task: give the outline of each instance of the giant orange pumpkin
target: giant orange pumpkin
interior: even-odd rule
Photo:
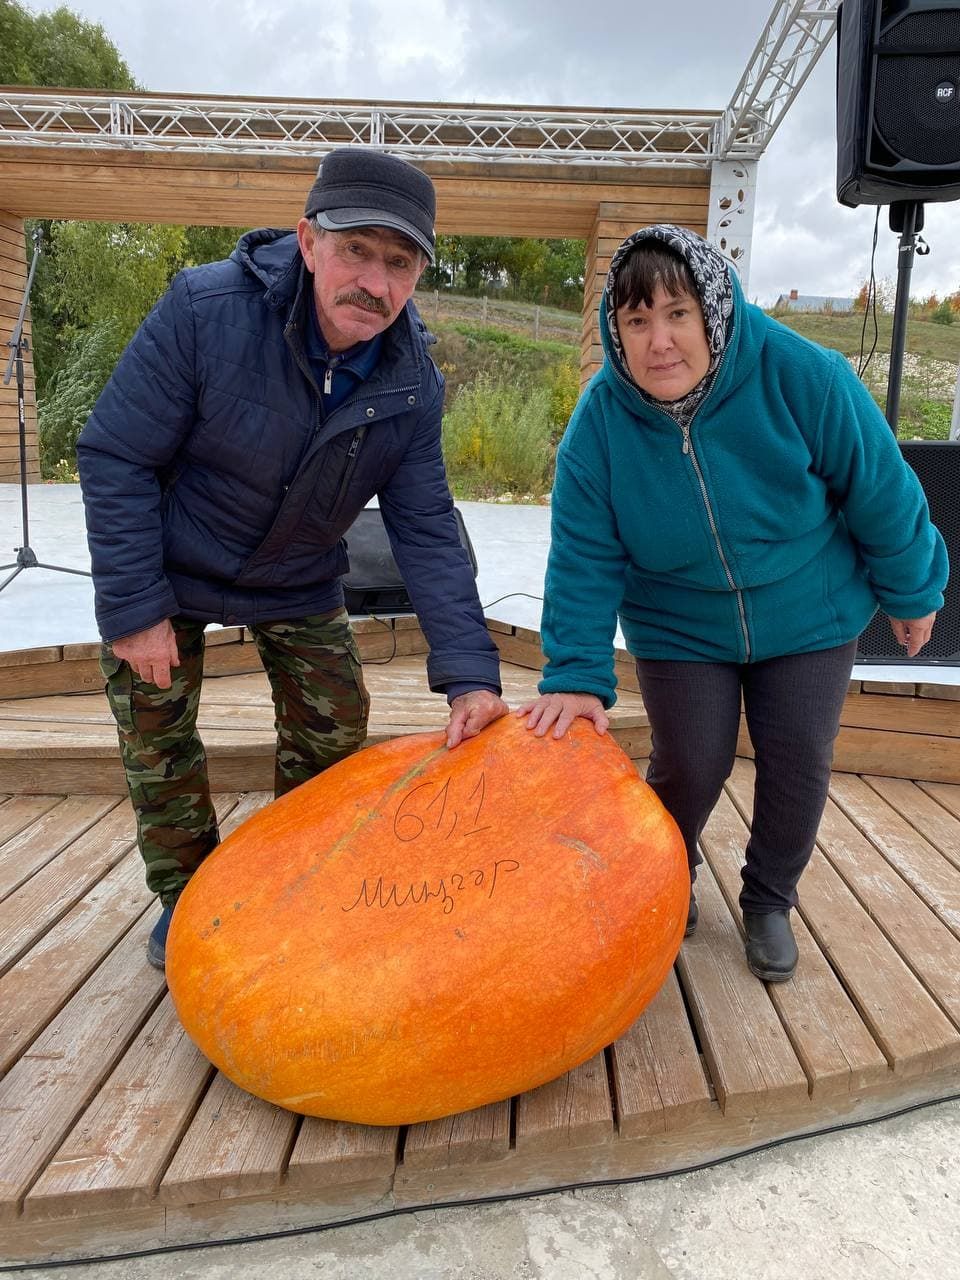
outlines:
[[[412,1123],[476,1107],[530,1089],[580,1064],[625,1031],[657,991],[676,957],[685,926],[690,884],[682,841],[675,824],[616,743],[579,719],[563,739],[536,738],[516,716],[507,716],[450,752],[440,732],[403,737],[359,752],[257,813],[228,836],[194,875],[175,909],[167,947],[166,978],[182,1024],[204,1054],[243,1089],[295,1112],[369,1124]]]

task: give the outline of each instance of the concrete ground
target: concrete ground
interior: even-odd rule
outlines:
[[[954,1280],[960,1279],[960,1103],[954,1101],[860,1129],[805,1139],[698,1172],[640,1184],[603,1187],[488,1205],[417,1213],[310,1235],[111,1263],[45,1269],[31,1274],[61,1280],[116,1276],[128,1280],[462,1280]]]
[[[956,1100],[860,1129],[809,1138],[697,1172],[640,1184],[599,1187],[496,1204],[417,1213],[303,1236],[76,1267],[46,1268],[30,1273],[58,1280],[99,1276],[138,1280],[310,1280],[723,1280],[960,1280],[960,1101]],[[550,514],[547,508],[461,503],[480,564],[478,586],[485,606],[508,592],[540,596]],[[96,639],[90,581],[42,569],[28,569],[0,592],[0,650]],[[81,503],[75,486],[32,486],[29,493],[29,542],[41,561],[81,568],[86,565]],[[15,485],[0,485],[0,564],[16,558],[5,550],[22,542],[20,495]],[[533,628],[539,623],[539,602],[517,594],[487,610],[492,616]],[[910,667],[910,680],[957,680],[957,669]],[[904,669],[869,667],[854,673],[872,679],[897,679]]]

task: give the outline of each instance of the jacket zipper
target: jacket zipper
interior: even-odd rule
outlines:
[[[332,522],[340,513],[353,472],[355,468],[358,454],[367,426],[360,426],[356,430],[348,451],[346,465],[336,497],[329,517]],[[358,396],[352,401],[345,402],[340,408],[344,408],[353,403],[360,403],[364,400],[372,399],[378,396],[402,394],[404,392],[417,390],[415,386],[393,388],[373,393],[367,396]]]
[[[731,571],[723,549],[711,504],[700,465],[692,443],[691,432],[693,420],[685,427],[681,427],[683,438],[682,452],[689,456],[698,480],[702,497],[721,563],[729,585],[736,595],[738,610],[745,653],[745,661],[750,661],[751,650],[742,591],[738,587]]]
[[[702,401],[690,421],[685,427],[680,426],[671,416],[658,409],[682,434],[682,453],[690,458],[696,475],[718,555],[729,586],[736,596],[746,662],[750,661],[752,649],[750,642],[742,591],[737,585],[729,566],[719,535],[718,529],[702,472],[691,438],[692,425],[703,406]],[[613,366],[616,376],[632,391],[637,391],[623,376],[617,368]],[[716,372],[715,381],[721,372],[726,356],[725,351]]]
[[[347,460],[338,491],[331,509],[329,518],[331,521],[335,520],[341,510],[352,475],[355,468],[360,447],[365,431],[365,427],[360,427],[353,436],[347,455]]]

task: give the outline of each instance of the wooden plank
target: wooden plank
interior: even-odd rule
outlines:
[[[54,1217],[66,1212],[100,1212],[103,1208],[135,1205],[149,1200],[196,1109],[202,1091],[213,1070],[182,1032],[171,1004],[167,999],[128,1051],[80,1124],[67,1138],[45,1176],[38,1183],[24,1212],[35,1217]],[[224,795],[215,797],[222,835],[226,835],[270,799],[262,793],[242,797]],[[142,868],[137,857],[137,874],[142,881]]]
[[[145,962],[144,949],[152,921],[142,918],[78,993],[0,1083],[0,1222],[15,1219],[22,1199],[154,1007],[164,988],[163,975]]]
[[[921,734],[904,735],[897,732],[841,726],[834,745],[833,768],[835,772],[864,773],[886,776],[948,782],[960,782],[960,738]],[[738,756],[753,757],[753,749],[744,723],[742,723],[737,750]]]
[[[0,1076],[4,1073],[23,1050],[56,1015],[123,934],[144,911],[153,897],[144,884],[144,867],[138,851],[131,851],[110,871],[0,980]],[[262,794],[246,796],[240,804],[236,795],[219,795],[214,798],[224,836],[270,798]]]
[[[916,695],[922,698],[926,697],[956,701],[960,700],[960,685],[944,685],[920,682],[916,687]]]
[[[0,699],[14,699],[22,697],[32,697],[49,693],[83,692],[102,691],[104,682],[96,660],[68,662],[57,661],[39,664],[29,670],[29,675],[25,676],[23,670],[0,668]]]
[[[133,923],[147,909],[153,897],[144,884],[143,865],[138,852],[131,852],[94,886],[16,965],[0,977],[0,1075],[4,1075],[26,1048],[54,1018]]]
[[[899,1075],[920,1074],[960,1060],[960,1036],[939,1007],[913,974],[822,853],[816,850],[800,882],[800,915],[823,953],[836,971],[868,1029],[883,1052],[891,1069]],[[738,806],[745,804],[752,788],[749,769],[736,768],[728,786]],[[832,782],[843,785],[847,777],[837,774]]]
[[[960,1028],[960,942],[908,886],[894,869],[833,802],[828,802],[818,834],[818,843],[827,859],[903,960],[954,1023]]]
[[[109,812],[117,802],[114,797],[67,796],[62,802],[39,817],[26,828],[0,846],[0,899],[5,898]]]
[[[916,684],[908,681],[895,682],[862,680],[862,690],[864,694],[877,694],[885,696],[910,697],[915,696]]]
[[[841,712],[841,724],[845,726],[894,731],[900,733],[932,734],[948,737],[960,737],[960,716],[955,705],[949,700],[903,696],[893,697],[862,693],[846,696]]]
[[[567,1148],[586,1147],[610,1143],[614,1135],[612,1108],[605,1055],[601,1053],[564,1075],[518,1097],[516,1101],[516,1148],[518,1153],[549,1152]]]
[[[513,625],[487,616],[485,620],[488,631],[496,638],[497,635],[511,635],[515,632]]]
[[[625,1139],[638,1138],[683,1127],[710,1113],[715,1106],[699,1055],[675,974],[671,971],[657,995],[638,1020],[611,1048],[619,1136]]]
[[[114,808],[0,904],[0,973],[12,964],[86,893],[88,889],[119,861],[130,848],[135,838],[135,822],[129,802]]]
[[[158,1199],[165,1204],[184,1204],[263,1194],[277,1189],[280,1185],[293,1144],[298,1117],[239,1089],[218,1071],[185,1133],[158,1188]]]
[[[831,795],[844,812],[883,855],[930,908],[956,935],[960,937],[960,870],[950,862],[861,779],[843,775],[835,778],[831,786]]]
[[[955,817],[960,818],[960,785],[933,783],[918,781],[917,786]]]
[[[764,1113],[802,1104],[808,1097],[808,1081],[765,987],[747,970],[742,939],[707,863],[699,868],[696,889],[700,914],[697,932],[684,941],[676,966],[692,1013],[713,1087],[725,1116]]]
[[[798,968],[792,982],[769,985],[769,994],[809,1082],[811,1096],[819,1101],[822,1097],[858,1091],[882,1081],[888,1075],[887,1059],[869,1032],[840,981],[814,941],[801,916],[794,912],[792,922],[799,952]],[[747,826],[728,795],[722,795],[702,836],[702,846],[734,918],[740,920],[738,898],[742,882],[740,874],[748,835]],[[745,814],[749,814],[752,797],[753,769],[743,762],[736,763],[733,786]]]
[[[61,646],[46,646],[0,653],[0,668],[30,666],[50,662],[60,661],[63,651]],[[29,678],[21,673],[21,678]]]
[[[510,1125],[511,1105],[509,1099],[465,1112],[412,1126],[407,1130],[403,1154],[404,1165],[409,1169],[444,1168],[453,1165],[468,1165],[483,1164],[505,1158],[510,1153]]]
[[[501,661],[532,669],[539,673],[542,669],[544,664],[544,657],[540,644],[516,635],[511,636],[503,634],[492,633],[495,642],[500,654]]]
[[[343,1183],[376,1178],[392,1178],[396,1167],[399,1131],[397,1127],[366,1126],[304,1117],[288,1164],[286,1185],[295,1191],[308,1191]]]
[[[960,870],[960,814],[953,814],[920,786],[911,781],[867,776],[863,780],[893,808],[952,864]]]
[[[68,1135],[23,1202],[24,1219],[37,1220],[131,1208],[150,1202],[180,1137],[187,1127],[213,1070],[185,1034],[170,1000],[166,995],[79,1122]]]
[[[63,795],[52,795],[15,796],[6,800],[0,807],[0,853],[4,844],[63,801]]]

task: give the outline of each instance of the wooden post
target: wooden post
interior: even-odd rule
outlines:
[[[540,332],[540,306],[536,304],[534,312],[534,340],[539,340]]]
[[[486,325],[488,317],[488,299],[485,294],[482,299],[482,322]]]
[[[18,482],[20,475],[16,372],[14,367],[10,382],[4,386],[3,379],[12,350],[7,344],[12,335],[19,312],[27,276],[26,246],[23,219],[15,215],[0,211],[0,482]],[[32,346],[24,355],[27,469],[28,482],[39,481],[39,460]],[[32,339],[29,308],[23,328],[28,339]]]

